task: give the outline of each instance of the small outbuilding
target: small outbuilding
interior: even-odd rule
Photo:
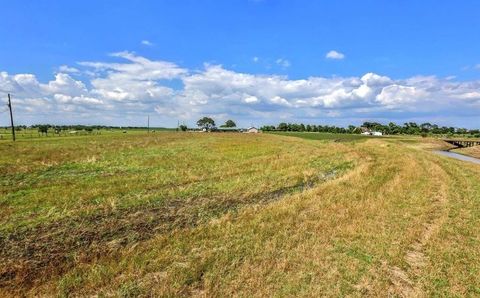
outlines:
[[[255,127],[250,127],[246,129],[245,132],[246,133],[259,133],[259,129],[258,129]]]
[[[360,134],[364,135],[375,136],[382,136],[383,134],[383,133],[379,131],[375,131],[365,130]]]

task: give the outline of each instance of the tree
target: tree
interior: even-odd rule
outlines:
[[[42,134],[46,134],[47,136],[48,132],[48,125],[39,125],[38,128],[38,132]]]
[[[179,127],[181,131],[186,131],[187,130],[187,126],[185,125],[180,125]]]
[[[357,127],[353,125],[349,125],[348,128],[348,133],[351,133],[352,134],[357,132]],[[360,131],[359,129],[358,131]]]
[[[282,124],[281,122],[278,126],[278,130],[283,131],[287,131],[288,127],[287,123],[282,122]]]
[[[236,123],[232,120],[228,120],[224,123],[226,124],[221,125],[221,127],[225,127],[229,128],[236,127]]]
[[[362,126],[363,127],[373,130],[377,127],[380,126],[381,126],[381,124],[376,122],[364,122]]]
[[[392,122],[391,121],[388,125],[388,128],[389,134],[394,134],[392,135],[400,134],[402,130],[402,127]]]
[[[424,133],[430,132],[431,131],[433,127],[432,124],[431,124],[427,122],[428,123],[424,123],[420,125],[421,131]]]
[[[209,130],[215,127],[215,123],[213,119],[209,117],[203,117],[197,121],[197,126],[198,126],[204,129]]]
[[[262,126],[260,129],[260,130],[265,131],[274,131],[276,130],[275,126],[271,125],[264,125],[266,126]]]

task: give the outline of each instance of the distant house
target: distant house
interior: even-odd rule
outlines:
[[[246,129],[245,132],[246,133],[259,133],[259,130],[255,127],[250,127]]]
[[[362,135],[377,136],[382,136],[383,134],[382,132],[376,131],[366,131],[361,133]]]

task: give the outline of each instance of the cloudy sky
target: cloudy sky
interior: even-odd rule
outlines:
[[[192,126],[201,115],[213,116],[219,123],[231,118],[242,126],[272,124],[282,121],[343,125],[372,121],[388,122],[427,121],[449,126],[480,127],[480,1],[352,1],[294,1],[278,0],[184,1],[163,0],[128,4],[117,1],[82,1],[74,4],[63,1],[0,1],[3,24],[0,28],[0,102],[6,103],[6,92],[12,93],[16,122],[20,124],[50,123],[75,124],[146,125],[147,114],[154,126],[176,126],[178,120]],[[9,125],[6,106],[0,107],[0,125]]]

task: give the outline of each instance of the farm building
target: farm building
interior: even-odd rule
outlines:
[[[246,133],[259,133],[259,130],[255,127],[250,127],[246,129],[245,132]]]
[[[364,135],[377,136],[381,136],[384,134],[381,132],[375,131],[371,131],[369,132],[363,132],[360,134]]]

